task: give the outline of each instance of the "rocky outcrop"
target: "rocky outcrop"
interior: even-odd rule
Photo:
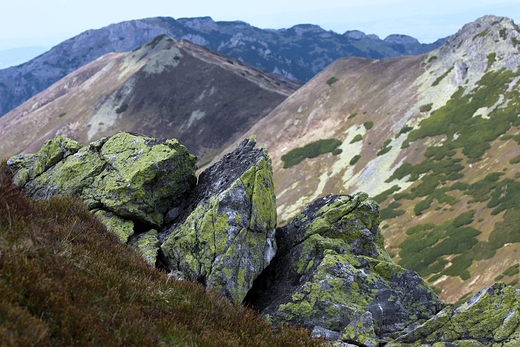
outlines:
[[[379,228],[380,216],[378,204],[364,193],[326,196],[315,201],[284,226],[276,229],[276,207],[270,158],[265,149],[255,149],[256,138],[246,139],[233,151],[202,173],[195,186],[194,158],[177,140],[159,140],[127,133],[120,133],[83,147],[69,139],[59,137],[46,143],[38,154],[13,157],[7,162],[16,183],[29,195],[40,198],[69,194],[82,198],[93,213],[124,242],[138,250],[149,264],[165,268],[175,277],[199,282],[217,290],[232,301],[252,306],[274,325],[283,323],[306,328],[336,346],[387,347],[416,346],[517,346],[520,342],[520,292],[501,283],[484,289],[458,307],[443,303],[417,274],[394,263],[384,248],[384,240]]]
[[[187,207],[167,231],[168,235],[161,247],[168,268],[183,277],[217,289],[235,302],[241,302],[251,287],[254,280],[269,263],[274,255],[276,247],[274,237],[276,222],[276,205],[270,160],[265,149],[253,149],[256,141],[252,139],[243,142],[238,148],[200,175],[198,186],[188,198]]]
[[[520,346],[520,292],[509,286],[499,283],[480,291],[467,301],[456,308],[448,307],[441,311],[430,319],[422,324],[417,325],[407,333],[401,336],[395,341],[386,345],[388,347],[413,346],[473,346],[477,347],[484,346]]]
[[[244,141],[238,148],[201,174],[196,186],[195,159],[177,140],[160,140],[127,133],[119,133],[111,137],[104,138],[85,147],[72,140],[60,137],[47,141],[39,152],[33,155],[20,155],[10,159],[7,164],[14,175],[14,182],[31,197],[45,199],[58,195],[74,195],[82,199],[93,213],[123,242],[135,247],[151,265],[156,265],[158,253],[161,248],[161,263],[179,277],[201,282],[209,288],[215,288],[234,302],[241,302],[251,287],[254,280],[269,263],[275,253],[276,203],[272,178],[271,161],[265,149],[254,149],[256,142],[254,138]]]
[[[155,226],[161,225],[163,221],[163,214],[180,203],[180,199],[193,188],[196,182],[195,171],[195,157],[188,153],[187,149],[176,140],[161,140],[125,133],[121,133],[95,142],[86,147],[82,147],[75,141],[59,137],[46,143],[36,155],[20,155],[9,160],[8,165],[15,174],[14,179],[17,185],[23,188],[29,196],[37,198],[49,198],[55,195],[74,195],[80,197],[90,209],[101,210],[113,213],[121,217]],[[109,215],[101,219],[111,218]]]
[[[344,195],[332,195],[316,200],[285,226],[277,230],[278,253],[248,296],[248,303],[260,310],[267,319],[277,324],[283,322],[311,329],[315,335],[347,342],[360,342],[365,346],[375,346],[397,336],[409,325],[425,321],[441,310],[444,305],[418,275],[393,263],[385,249],[379,227],[379,206],[364,193],[352,196]]]

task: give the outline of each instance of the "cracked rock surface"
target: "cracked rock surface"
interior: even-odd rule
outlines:
[[[235,151],[225,156],[218,162],[200,175],[198,185],[189,196],[179,215],[165,232],[168,235],[161,247],[162,257],[169,269],[192,281],[198,281],[208,287],[215,288],[234,302],[241,302],[251,287],[254,280],[269,263],[274,255],[275,251],[276,202],[272,177],[271,161],[265,149],[254,149],[256,140],[250,139],[244,141]]]

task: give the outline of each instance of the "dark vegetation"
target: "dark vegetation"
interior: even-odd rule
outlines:
[[[471,264],[471,259],[461,254],[469,250],[479,242],[476,238],[481,232],[466,225],[472,222],[475,211],[471,210],[458,216],[453,220],[448,221],[440,225],[435,225],[430,223],[418,225],[407,230],[406,234],[410,236],[400,245],[401,251],[399,253],[402,259],[399,263],[403,267],[417,271],[421,277],[425,277],[435,273],[451,276],[459,276],[464,280],[470,277],[469,273],[467,269]],[[448,262],[442,258],[448,255],[458,255],[451,260],[451,266],[445,269]]]
[[[430,117],[422,121],[419,128],[412,131],[403,145],[421,138],[442,135],[446,135],[448,140],[445,145],[463,149],[463,154],[473,161],[480,160],[485,151],[490,148],[489,142],[493,141],[509,130],[511,126],[520,126],[520,119],[518,115],[520,111],[520,94],[514,90],[508,91],[509,84],[513,78],[520,74],[507,70],[486,73],[478,83],[479,87],[472,92],[462,97],[464,91],[461,87],[451,98],[446,105],[433,112]],[[505,100],[511,100],[505,107],[497,108],[490,119],[473,116],[479,108],[493,106],[499,99],[502,94]],[[456,139],[453,137],[457,134]]]
[[[347,117],[349,118],[347,119],[351,119],[355,117],[356,115],[357,117],[357,112],[353,113]]]
[[[64,117],[67,113],[65,112],[63,112],[59,114],[58,117],[60,118]]]
[[[374,123],[371,121],[367,121],[369,122],[366,122],[363,124],[366,129],[366,130],[370,130],[373,126]]]
[[[137,252],[117,240],[86,208],[80,201],[67,197],[57,197],[47,201],[35,201],[25,198],[19,190],[12,185],[4,163],[0,168],[0,346],[234,346],[318,346],[320,341],[308,339],[308,332],[283,326],[274,330],[254,312],[240,305],[233,305],[214,292],[205,292],[201,286],[187,281],[178,281],[150,267]]]
[[[398,185],[394,185],[389,189],[385,191],[374,197],[373,198],[377,203],[381,203],[387,199],[390,195],[400,190],[400,188]]]
[[[428,59],[427,63],[429,63],[439,58],[437,57],[439,56],[433,55]]]
[[[389,152],[392,148],[393,147],[388,145],[392,142],[391,141],[390,139],[387,139],[384,143],[383,145],[377,153],[377,156],[383,155]]]
[[[463,279],[468,279],[470,275],[467,270],[473,261],[491,258],[505,243],[520,243],[518,228],[520,224],[520,182],[516,181],[520,176],[515,174],[515,179],[503,178],[504,172],[493,172],[480,180],[471,184],[455,181],[463,178],[462,170],[466,164],[481,161],[492,142],[498,139],[505,141],[512,139],[520,143],[520,135],[504,135],[513,127],[520,126],[520,94],[510,84],[514,77],[520,76],[520,72],[501,70],[486,73],[478,83],[478,87],[463,97],[464,89],[460,88],[444,106],[432,112],[430,117],[420,122],[419,126],[409,132],[407,139],[403,144],[404,149],[410,142],[427,137],[442,136],[445,140],[437,146],[427,148],[422,162],[414,164],[404,162],[386,182],[390,182],[395,179],[406,179],[414,183],[411,189],[399,193],[397,186],[377,196],[376,201],[381,202],[393,198],[382,212],[382,216],[393,219],[399,212],[397,203],[402,199],[415,200],[414,213],[419,216],[424,213],[437,201],[436,210],[448,208],[459,201],[450,192],[458,191],[471,198],[468,203],[487,203],[487,208],[492,209],[491,214],[496,215],[505,211],[502,221],[496,224],[487,241],[479,241],[475,238],[481,232],[468,226],[472,219],[469,214],[463,214],[452,221],[436,224],[425,224],[410,228],[407,232],[408,237],[400,246],[401,265],[417,271],[423,277],[434,275],[429,279],[433,282],[442,275],[459,276]],[[494,106],[500,99],[503,94],[503,104],[493,110],[487,118],[474,115],[479,108]],[[520,163],[520,155],[510,160],[509,164],[514,165]],[[444,258],[450,255],[455,256],[449,264]]]
[[[395,201],[385,208],[380,211],[381,220],[391,219],[399,216],[405,213],[405,211],[403,210],[397,210],[397,208],[401,207],[402,203]]]
[[[499,36],[504,40],[508,39],[507,38],[507,31],[506,33],[507,29],[505,28],[503,28],[499,30]]]
[[[328,84],[330,86],[339,80],[335,77],[333,77],[329,78],[326,82],[326,84]]]
[[[155,49],[155,48],[167,35],[165,34],[161,34],[153,39],[153,40],[146,44],[146,48],[147,47],[151,46],[151,49]]]
[[[284,164],[283,168],[289,168],[300,163],[302,161],[308,158],[313,158],[317,157],[322,154],[331,153],[334,155],[340,154],[342,150],[338,150],[337,147],[341,145],[342,141],[335,139],[323,139],[308,144],[303,147],[299,147],[294,149],[290,151],[286,154],[281,157]]]
[[[396,136],[397,139],[401,134],[403,134],[407,133],[413,130],[413,127],[407,126],[406,126],[402,128]]]
[[[361,141],[363,138],[361,134],[357,134],[351,141],[350,144],[354,144],[353,143]]]
[[[519,266],[520,266],[519,264],[515,264],[507,269],[503,272],[503,275],[508,276],[513,276],[520,273]]]
[[[361,157],[360,155],[354,155],[356,156],[352,157],[349,163],[351,165],[355,165]]]
[[[486,70],[490,68],[496,60],[496,53],[494,52],[487,55],[487,68]]]
[[[433,103],[428,103],[430,104],[427,104],[420,106],[419,110],[421,111],[419,112],[428,112],[432,109]]]
[[[440,76],[432,83],[432,87],[437,85],[450,73],[453,69],[453,67],[450,67],[445,73]]]
[[[125,103],[121,105],[115,110],[117,114],[119,114],[127,110],[128,106],[129,105]]]
[[[480,37],[484,37],[489,33],[490,29],[486,29],[488,30],[485,30],[480,33],[473,36],[472,41],[473,41]]]

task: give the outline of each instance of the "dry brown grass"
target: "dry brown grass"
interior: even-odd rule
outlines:
[[[14,186],[3,162],[0,171],[0,346],[7,346],[268,346],[319,346],[321,341],[309,339],[307,331],[284,327],[274,330],[254,312],[239,305],[232,305],[214,292],[207,293],[198,285],[190,282],[173,280],[163,273],[149,267],[138,254],[123,244],[92,216],[81,202],[69,197],[54,198],[49,201],[34,201],[27,198]]]

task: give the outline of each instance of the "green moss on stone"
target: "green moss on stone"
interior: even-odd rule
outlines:
[[[117,235],[122,243],[127,243],[129,239],[134,233],[134,223],[130,220],[126,220],[110,212],[100,210],[94,213],[99,219],[107,228],[110,231]]]
[[[234,302],[241,302],[251,287],[253,281],[269,263],[268,254],[275,251],[273,232],[276,226],[276,202],[272,177],[271,161],[265,149],[257,162],[247,170],[224,191],[199,204],[181,225],[174,230],[160,247],[171,264],[184,274],[187,279],[204,283],[207,287],[216,289]],[[238,211],[234,203],[239,203],[242,210]]]
[[[135,237],[131,238],[129,244],[137,250],[151,266],[155,267],[157,259],[160,243],[157,230],[152,229]]]

